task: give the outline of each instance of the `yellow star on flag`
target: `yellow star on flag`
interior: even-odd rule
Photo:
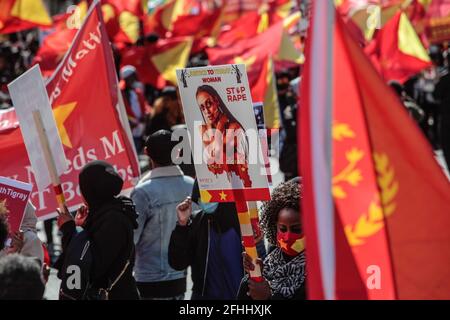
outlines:
[[[53,111],[56,123],[63,145],[68,146],[66,147],[72,148],[72,144],[70,140],[69,136],[64,125],[64,123],[66,120],[70,115],[75,108],[77,103],[75,102],[71,102],[71,103],[60,105],[54,108]]]
[[[220,194],[219,192],[220,198],[220,200],[226,200],[227,196],[227,194],[222,190]]]
[[[282,248],[286,250],[287,250],[287,244],[284,240],[280,240],[279,242],[281,247]]]

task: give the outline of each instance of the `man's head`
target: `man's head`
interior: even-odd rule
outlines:
[[[205,85],[201,86],[197,89],[196,97],[199,108],[203,115],[203,117],[208,124],[214,124],[219,120],[220,116],[223,112],[220,107],[221,102],[220,97],[213,87]]]
[[[121,79],[125,81],[127,87],[130,88],[133,86],[134,82],[138,81],[137,80],[137,75],[135,66],[127,65],[120,69],[120,73]]]
[[[13,254],[3,257],[0,261],[0,300],[42,300],[44,294],[45,288],[39,264],[35,260],[17,254]]]
[[[290,76],[288,71],[286,70],[284,70],[277,74],[277,91],[279,95],[287,94],[285,93],[288,91],[290,82]]]
[[[153,163],[153,167],[158,167],[169,166],[173,165],[172,156],[172,151],[175,146],[176,142],[171,140],[172,135],[170,131],[166,130],[159,130],[148,137],[145,143],[145,150],[147,154],[150,158]]]

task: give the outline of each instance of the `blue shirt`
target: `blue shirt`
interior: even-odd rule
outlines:
[[[241,254],[242,250],[241,240],[239,235],[234,228],[229,228],[225,233],[219,234],[211,227],[210,234],[210,247],[208,259],[206,285],[206,295],[208,299],[227,300],[235,300],[239,288],[240,282],[243,276],[242,258]]]

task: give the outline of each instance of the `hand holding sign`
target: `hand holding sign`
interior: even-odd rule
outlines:
[[[40,70],[39,65],[36,65],[18,78],[8,85],[9,90],[17,115],[27,151],[32,167],[38,189],[42,191],[52,182],[58,203],[61,209],[65,205],[65,201],[61,186],[60,177],[68,167],[68,162],[66,158],[47,93]]]
[[[58,215],[57,224],[60,229],[66,222],[73,221],[74,219],[68,210],[67,206],[64,205],[62,209],[61,208],[57,208]]]
[[[176,207],[178,219],[180,225],[185,226],[187,223],[192,213],[192,201],[190,197],[188,197]]]

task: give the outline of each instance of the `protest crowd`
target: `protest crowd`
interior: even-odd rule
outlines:
[[[0,0],[0,147],[6,155],[0,162],[0,300],[42,300],[58,278],[58,300],[243,300],[368,299],[450,299],[450,280],[443,281],[450,269],[449,256],[430,254],[450,248],[449,232],[441,236],[427,256],[442,284],[428,281],[428,290],[399,289],[403,282],[390,279],[410,274],[400,244],[416,238],[401,238],[399,228],[418,225],[422,215],[408,225],[401,221],[424,206],[432,213],[439,212],[434,224],[417,236],[431,243],[439,231],[449,227],[450,182],[450,2],[442,0],[418,1],[335,1],[327,12],[334,18],[333,31],[326,34],[320,27],[328,5],[306,0],[195,0],[141,1],[109,0],[52,1],[38,0],[28,9],[23,0]],[[44,96],[49,98],[66,167],[61,172],[55,155],[57,174],[43,186],[27,139],[17,96],[19,80],[37,65],[45,83]],[[333,225],[333,263],[324,267],[320,228],[325,228],[316,212],[326,209],[332,202]],[[377,294],[364,287],[371,258],[392,271]],[[331,82],[330,102],[335,109],[327,128],[313,115]],[[254,146],[247,132],[251,127],[265,133],[254,143],[265,160],[256,171],[251,159]],[[322,64],[319,59],[326,50],[315,43],[333,36],[335,54]],[[200,164],[195,161],[200,144],[215,160]],[[327,270],[336,267],[333,296],[328,295]],[[331,165],[325,187],[319,180],[320,162]],[[28,194],[20,206],[13,207],[12,189]],[[323,145],[334,153],[326,162],[315,158]],[[315,128],[329,133],[329,142],[316,137]],[[223,153],[232,142],[232,163]],[[380,254],[389,246],[393,256]],[[9,180],[19,180],[30,187],[15,184]],[[419,184],[417,194],[407,193]],[[384,237],[384,228],[394,235]],[[333,59],[331,71],[325,64]],[[228,130],[239,133],[228,137]]]

